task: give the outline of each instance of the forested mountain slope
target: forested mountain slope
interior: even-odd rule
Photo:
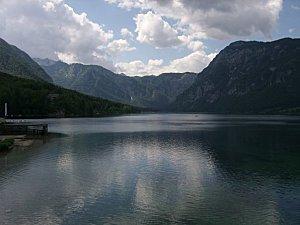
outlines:
[[[300,39],[293,39],[287,38],[271,42],[258,42],[254,41],[246,42],[241,41],[232,43],[218,54],[206,69],[198,75],[197,79],[194,84],[180,95],[176,99],[171,106],[171,110],[182,111],[207,112],[226,113],[288,113],[299,112],[300,104]]]
[[[115,103],[107,100],[89,96],[70,90],[65,89],[46,82],[20,78],[0,72],[0,107],[0,115],[4,115],[4,103],[8,103],[8,109],[9,115],[22,118],[27,117],[31,118],[38,117],[76,117],[99,116],[115,115],[129,113],[140,112],[137,108],[119,103]]]
[[[38,80],[43,80],[48,82],[52,82],[52,78],[28,55],[23,51],[14,46],[7,43],[7,42],[0,38],[0,72],[7,73],[13,75],[31,79]]]
[[[158,109],[163,109],[173,101],[177,98],[176,97],[189,87],[190,87],[196,78],[196,74],[192,73],[176,73],[162,74],[159,76],[130,77],[125,75],[115,73],[100,66],[93,65],[73,64],[67,64],[59,61],[57,62],[47,59],[35,59],[53,79],[55,84],[90,95],[129,104],[137,106]]]

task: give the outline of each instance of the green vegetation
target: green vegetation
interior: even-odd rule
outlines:
[[[7,102],[8,106],[9,115],[13,115],[15,117],[29,118],[58,117],[87,117],[104,116],[138,112],[137,108],[119,103],[116,103],[106,100],[81,94],[75,91],[68,90],[45,82],[21,78],[2,73],[0,71],[0,115],[4,115],[4,103]]]
[[[13,145],[14,143],[14,139],[5,139],[1,141],[0,142],[0,152],[4,151],[8,151]]]
[[[52,82],[52,80],[49,76],[35,61],[31,59],[29,55],[24,52],[16,47],[7,43],[7,42],[0,38],[0,71],[6,73],[13,75],[32,79],[37,80],[41,80],[49,82]]]

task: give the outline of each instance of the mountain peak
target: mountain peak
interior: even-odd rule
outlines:
[[[231,43],[228,47],[241,47],[247,45],[254,45],[269,44],[273,44],[287,42],[291,42],[296,40],[298,39],[289,38],[291,37],[287,37],[285,38],[279,39],[277,40],[264,42],[262,41],[241,41],[243,40],[236,41]]]
[[[29,55],[15,46],[11,45],[4,40],[0,38],[0,71],[4,73],[7,73],[13,75],[31,79],[38,80],[43,80],[48,82],[52,82],[52,79]]]
[[[54,64],[59,62],[60,61],[56,61],[48,58],[40,59],[42,58],[33,58],[33,60],[39,64],[41,66],[49,66],[54,65]]]
[[[286,38],[270,42],[262,42],[252,41],[246,42],[242,41],[234,42],[220,52],[207,68],[202,71],[196,81],[191,87],[178,97],[173,106],[179,110],[194,111],[226,113],[247,113],[274,112],[279,109],[295,108],[299,107],[300,97],[299,89],[300,83],[299,77],[300,69],[300,39]]]

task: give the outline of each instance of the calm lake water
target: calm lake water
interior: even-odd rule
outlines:
[[[45,144],[30,151],[14,151],[0,158],[0,224],[66,224],[70,225],[83,224],[245,224],[253,225],[276,224],[300,224],[300,117],[228,116],[192,114],[151,114],[144,115],[91,119],[64,119],[48,120],[50,131],[67,134],[62,137],[52,139]]]

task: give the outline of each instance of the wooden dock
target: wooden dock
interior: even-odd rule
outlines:
[[[19,135],[23,134],[40,135],[46,135],[48,132],[48,124],[29,123],[3,123],[5,124],[0,124],[0,135]]]

